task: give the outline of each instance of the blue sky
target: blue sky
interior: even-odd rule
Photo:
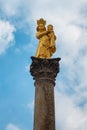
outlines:
[[[87,0],[60,0],[62,1],[56,0],[46,0],[42,1],[38,0],[34,1],[30,0],[14,0],[16,1],[10,0],[0,0],[0,130],[29,130],[33,129],[33,116],[34,96],[35,90],[34,86],[34,82],[29,72],[29,67],[31,63],[30,57],[35,55],[35,52],[37,47],[38,41],[35,36],[36,30],[36,20],[43,17],[47,21],[47,25],[53,23],[55,32],[57,38],[56,42],[57,50],[53,57],[61,57],[60,68],[60,72],[56,80],[55,92],[56,126],[56,130],[86,130],[87,128],[87,69],[87,12]]]

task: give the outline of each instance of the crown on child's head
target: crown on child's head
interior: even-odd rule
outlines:
[[[38,20],[37,21],[38,26],[40,24],[46,25],[46,20],[45,20],[42,18],[41,18]]]

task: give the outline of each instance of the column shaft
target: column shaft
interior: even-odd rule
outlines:
[[[54,109],[55,111],[54,107],[55,109],[54,104],[54,84],[51,80],[51,83],[49,80],[43,79],[45,80],[40,80],[35,82],[35,87],[36,85],[35,90],[35,104],[34,119],[34,130],[55,130],[55,113]]]

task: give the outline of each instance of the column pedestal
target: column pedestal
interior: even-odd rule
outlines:
[[[55,130],[55,111],[54,94],[55,79],[57,75],[57,74],[59,71],[59,64],[60,58],[49,59],[45,59],[33,57],[31,57],[32,61],[32,63],[30,67],[30,71],[32,76],[35,81],[34,86],[35,84],[35,98],[34,115],[34,130]]]

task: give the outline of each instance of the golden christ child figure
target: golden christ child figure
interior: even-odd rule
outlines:
[[[55,45],[56,36],[53,29],[53,25],[49,24],[47,27],[48,33],[49,31],[48,35],[50,43],[49,49],[51,57],[53,54],[56,50],[56,43]]]

